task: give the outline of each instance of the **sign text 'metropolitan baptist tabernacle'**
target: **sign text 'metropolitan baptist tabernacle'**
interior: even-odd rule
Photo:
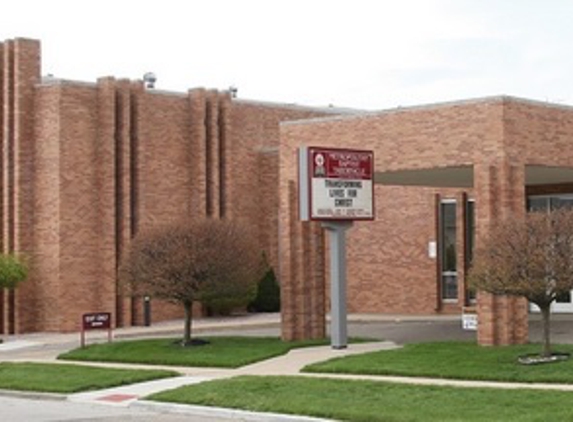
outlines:
[[[310,147],[309,152],[309,176],[311,180],[310,187],[310,213],[311,219],[355,219],[368,220],[373,219],[373,153],[368,151],[344,150]]]

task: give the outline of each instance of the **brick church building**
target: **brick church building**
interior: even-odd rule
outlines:
[[[573,199],[573,108],[507,97],[498,97],[377,112],[367,112],[266,103],[235,98],[227,91],[192,89],[183,94],[146,88],[143,82],[105,77],[91,83],[41,77],[39,41],[17,38],[0,44],[0,140],[1,150],[0,195],[0,243],[2,252],[17,252],[29,257],[31,276],[14,291],[0,292],[0,333],[79,330],[82,313],[98,311],[112,312],[116,327],[142,324],[142,301],[123,296],[117,282],[117,266],[131,239],[139,230],[166,222],[210,218],[237,219],[257,230],[260,245],[279,274],[282,291],[283,338],[323,337],[328,303],[324,232],[318,223],[300,222],[297,214],[296,149],[302,145],[372,149],[375,153],[376,221],[357,223],[348,233],[348,307],[350,312],[411,314],[460,313],[463,306],[477,304],[480,324],[477,338],[485,345],[526,341],[528,304],[523,300],[472,293],[464,282],[475,239],[496,219],[524,213],[528,205],[538,208]],[[181,316],[177,308],[153,302],[154,322]],[[572,311],[571,297],[558,304],[563,311]]]

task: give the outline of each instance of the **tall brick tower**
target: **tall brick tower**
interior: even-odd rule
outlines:
[[[4,253],[17,253],[29,255],[32,250],[34,209],[33,204],[34,146],[34,87],[40,80],[40,45],[38,41],[25,39],[16,39],[0,43],[0,150],[1,156],[0,189],[0,250]],[[16,291],[0,291],[0,333],[13,333],[30,326],[35,311],[34,282],[24,284]]]

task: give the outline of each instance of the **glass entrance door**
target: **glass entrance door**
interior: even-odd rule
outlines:
[[[527,201],[527,208],[531,211],[548,211],[563,208],[573,208],[573,194],[556,194],[554,195],[530,196]],[[552,305],[552,312],[563,313],[573,313],[573,300],[572,291],[558,297]],[[539,312],[539,308],[531,303],[530,307],[533,312]]]

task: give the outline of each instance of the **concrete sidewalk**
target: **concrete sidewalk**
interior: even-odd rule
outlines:
[[[305,374],[300,372],[303,367],[312,363],[324,361],[332,358],[400,347],[394,341],[381,341],[370,343],[351,344],[347,349],[335,350],[329,346],[295,349],[285,355],[236,369],[164,367],[182,373],[179,377],[60,397],[69,401],[106,405],[143,407],[161,412],[170,411],[178,413],[190,412],[195,415],[205,415],[206,420],[214,416],[231,419],[240,418],[249,421],[317,421],[318,419],[292,416],[261,414],[231,410],[167,404],[139,400],[143,397],[157,392],[206,381],[243,375],[291,375],[345,379],[357,379],[425,385],[444,385],[460,387],[517,388],[573,391],[573,385],[508,383],[383,376],[370,376],[327,374]],[[460,331],[460,315],[437,316],[351,315],[349,321],[351,335],[375,334],[377,338],[414,339],[430,339],[469,339],[474,334]],[[21,361],[54,362],[57,355],[68,350],[79,347],[79,333],[69,334],[35,334],[5,337],[5,343],[0,344],[0,361]],[[194,321],[193,332],[212,335],[223,334],[278,335],[280,320],[279,314],[259,314],[227,318],[209,318]],[[182,321],[171,321],[147,327],[131,327],[114,330],[114,339],[142,338],[178,335],[182,332]],[[156,366],[81,362],[81,364],[110,367],[159,368]],[[107,332],[88,332],[88,343],[106,341]],[[568,331],[570,318],[564,317],[563,322]],[[23,392],[24,397],[43,396]],[[61,363],[79,364],[75,362],[57,361]]]
[[[241,330],[239,331],[274,328],[278,336],[280,330],[280,313],[262,313],[223,317],[194,318],[192,324],[192,329],[194,334],[210,333],[210,334],[228,330]],[[348,323],[364,324],[383,323],[396,324],[417,322],[421,323],[444,322],[457,322],[461,321],[460,315],[392,315],[367,314],[349,314]],[[147,327],[143,326],[121,327],[113,330],[113,339],[121,339],[156,337],[170,335],[179,335],[183,329],[183,320],[174,320],[156,323]],[[80,333],[38,333],[1,336],[5,343],[0,343],[0,352],[10,347],[10,343],[21,341],[27,342],[26,347],[34,345],[75,345],[79,347]],[[87,342],[100,341],[105,341],[107,337],[107,331],[91,331],[86,334]]]
[[[217,379],[228,378],[243,375],[256,375],[260,376],[271,375],[277,376],[298,375],[303,368],[310,364],[334,358],[382,350],[387,350],[398,347],[390,342],[352,344],[347,349],[335,350],[328,346],[314,347],[295,349],[284,355],[235,369],[163,367],[153,366],[153,368],[170,369],[184,373],[184,376],[124,386],[103,390],[74,394],[67,397],[72,401],[107,402],[119,405],[119,404],[128,405],[138,399],[157,392],[177,388],[181,386]],[[130,365],[120,365],[124,367],[133,367]],[[110,366],[105,364],[99,364],[103,366]]]
[[[461,331],[460,315],[420,316],[353,314],[348,317],[349,325],[349,335],[387,340],[402,343],[417,339],[421,341],[451,339],[471,339],[474,333]],[[62,353],[80,346],[80,332],[74,333],[42,333],[2,336],[4,343],[0,343],[0,361],[15,360],[52,360]],[[251,314],[237,316],[193,319],[193,335],[241,335],[280,336],[280,314]],[[170,336],[180,336],[183,330],[183,320],[155,323],[149,327],[138,326],[113,329],[113,338],[119,340],[135,339]],[[91,331],[86,333],[86,344],[107,341],[107,331]]]
[[[67,351],[80,347],[80,332],[74,333],[38,333],[2,336],[3,341],[0,345],[0,361],[23,360],[55,360],[58,355]],[[215,335],[220,332],[237,331],[238,335],[246,330],[266,329],[278,332],[280,324],[280,314],[248,314],[250,315],[215,318],[203,318],[193,320],[193,333]],[[139,326],[113,329],[113,340],[119,340],[138,339],[181,335],[183,328],[183,320],[175,320],[157,323],[149,327]],[[98,343],[107,341],[109,335],[105,329],[86,332],[86,344]]]
[[[180,377],[58,397],[68,401],[103,405],[122,406],[143,406],[147,408],[154,408],[158,411],[189,412],[196,415],[214,416],[232,419],[239,417],[249,421],[261,420],[270,421],[314,421],[318,419],[291,416],[260,414],[224,409],[209,409],[193,406],[173,405],[141,401],[141,398],[154,393],[204,381],[243,375],[297,375],[304,366],[335,357],[396,347],[392,341],[353,345],[343,350],[334,350],[329,346],[294,350],[285,355],[236,369],[166,367],[181,373]],[[0,361],[28,361],[54,363],[58,354],[80,346],[80,333],[65,334],[51,333],[32,334],[4,337],[5,342],[0,345]],[[193,320],[193,334],[207,334],[211,335],[224,334],[278,335],[280,331],[280,314],[260,314],[225,318],[209,318]],[[180,335],[182,331],[182,320],[155,324],[151,327],[131,327],[114,330],[113,339],[130,339]],[[350,316],[348,321],[385,321],[391,323],[404,320],[429,320],[431,317],[371,316]],[[81,362],[82,365],[113,367],[157,368],[157,366]],[[102,342],[107,340],[107,334],[104,330],[87,333],[87,343]],[[7,392],[8,394],[32,398],[46,396],[42,394]],[[79,364],[76,362],[58,361],[58,363]],[[452,320],[449,316],[442,320]],[[53,398],[59,395],[49,395]]]
[[[136,407],[160,413],[175,413],[190,414],[209,420],[215,418],[226,418],[230,420],[240,420],[252,422],[314,422],[327,420],[311,417],[255,412],[213,407],[194,406],[146,401],[141,399],[154,393],[216,379],[227,378],[243,375],[256,375],[260,376],[271,375],[299,375],[301,369],[307,365],[337,357],[346,356],[374,351],[391,349],[398,347],[390,342],[378,342],[375,343],[352,344],[347,349],[335,350],[329,346],[295,349],[284,355],[236,369],[221,369],[185,368],[187,372],[196,374],[179,377],[136,384],[97,391],[74,394],[67,397],[68,401],[86,403]]]
[[[280,327],[280,313],[262,313],[223,317],[195,318],[192,322],[192,329],[194,333],[213,332],[230,329],[249,329],[265,327]],[[120,339],[155,337],[183,333],[183,320],[172,320],[168,321],[155,323],[151,326],[136,326],[113,329],[113,338]],[[38,333],[1,336],[5,343],[0,344],[0,352],[11,342],[24,340],[32,343],[48,345],[77,343],[79,348],[80,332],[73,333]],[[87,342],[107,340],[107,330],[95,330],[86,333]]]

